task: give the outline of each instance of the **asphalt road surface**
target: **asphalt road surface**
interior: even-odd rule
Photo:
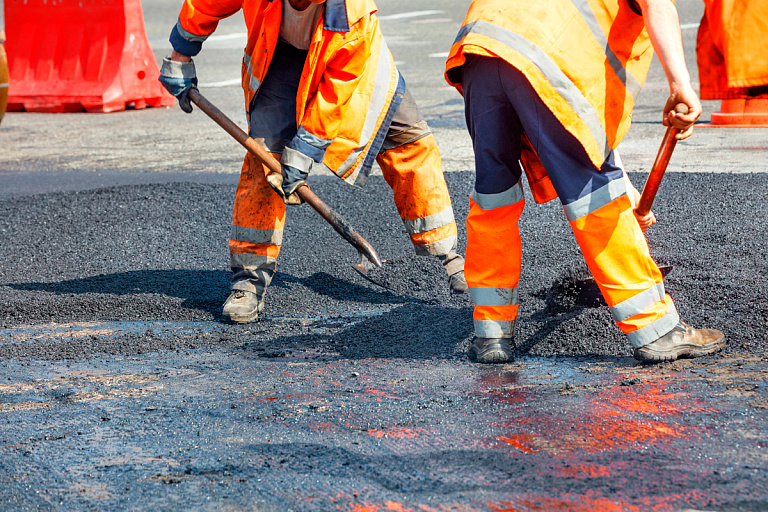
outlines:
[[[579,294],[573,283],[584,274],[584,265],[560,205],[528,203],[521,222],[524,254],[515,363],[491,367],[469,364],[464,354],[472,335],[470,298],[449,295],[443,270],[435,260],[414,256],[385,182],[377,175],[360,191],[327,176],[313,176],[309,183],[321,198],[344,215],[387,261],[389,291],[370,284],[351,270],[358,255],[307,206],[289,208],[283,249],[262,321],[245,326],[225,323],[220,315],[229,280],[227,244],[233,196],[244,151],[199,110],[188,116],[175,107],[108,114],[8,114],[0,127],[0,510],[10,510],[509,511],[764,511],[768,509],[768,271],[768,220],[765,129],[702,128],[678,146],[654,207],[659,221],[646,235],[657,262],[674,266],[664,283],[686,322],[723,330],[728,342],[722,355],[658,365],[637,364],[605,307]],[[473,161],[460,96],[441,79],[445,57],[469,1],[393,0],[380,3],[383,29],[396,60],[440,145],[464,249],[464,220],[473,183]],[[203,93],[241,125],[245,124],[238,75],[244,38],[241,18],[226,20],[196,60]],[[664,132],[658,120],[666,93],[662,69],[655,62],[621,151],[635,185],[641,187]],[[178,12],[179,1],[157,0],[143,3],[148,37],[158,60],[170,51],[167,36]],[[699,1],[678,1],[689,64],[695,81],[695,30],[703,8]],[[703,124],[718,104],[707,101]]]

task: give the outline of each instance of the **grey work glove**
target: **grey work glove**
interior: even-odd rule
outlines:
[[[281,197],[284,200],[285,204],[292,205],[298,205],[304,203],[297,193],[295,193],[299,186],[308,186],[306,179],[308,173],[304,174],[294,168],[289,168],[296,173],[303,174],[303,179],[286,187],[286,167],[290,166],[281,165],[282,173],[271,172],[266,175],[266,180],[270,185]]]
[[[187,62],[181,62],[165,57],[160,72],[159,80],[166,89],[178,99],[180,108],[187,113],[192,113],[192,107],[188,95],[190,89],[197,86],[198,81],[196,75],[195,67],[193,61]]]

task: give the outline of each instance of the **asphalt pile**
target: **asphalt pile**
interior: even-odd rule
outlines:
[[[210,183],[169,183],[119,186],[67,193],[51,193],[0,200],[0,323],[4,329],[22,325],[99,321],[192,321],[221,322],[219,330],[171,339],[146,334],[107,341],[94,337],[73,343],[11,343],[0,346],[0,357],[72,357],[96,353],[129,353],[213,344],[255,347],[268,356],[310,350],[351,358],[381,357],[428,358],[462,357],[472,335],[471,302],[467,295],[450,296],[444,271],[436,258],[416,257],[393,204],[391,191],[381,177],[373,177],[361,191],[330,177],[309,180],[314,192],[341,214],[377,249],[387,268],[385,290],[362,279],[350,266],[360,260],[355,250],[340,238],[309,206],[289,207],[283,247],[262,322],[245,326],[224,324],[220,309],[229,292],[228,241],[234,185]],[[764,201],[768,175],[668,173],[653,207],[659,221],[646,234],[656,262],[675,266],[664,282],[684,320],[695,326],[720,328],[728,337],[727,352],[766,352],[768,317],[766,265],[768,261],[768,207]],[[521,305],[515,340],[519,354],[609,357],[630,355],[629,345],[612,321],[606,308],[585,300],[573,283],[588,274],[559,202],[536,206],[530,196],[521,220],[523,263],[520,291]],[[459,227],[459,252],[465,252],[465,220],[474,174],[467,172],[447,174]],[[632,175],[633,182],[641,187],[645,175]]]

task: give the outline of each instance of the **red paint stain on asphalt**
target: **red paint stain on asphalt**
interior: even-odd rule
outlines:
[[[424,429],[396,428],[387,430],[379,429],[370,430],[366,432],[371,436],[378,439],[387,438],[403,439],[414,438],[426,432]]]
[[[641,385],[616,387],[605,390],[592,397],[586,396],[586,401],[577,403],[563,412],[542,411],[537,413],[526,409],[527,418],[516,408],[510,410],[515,417],[514,421],[497,422],[494,426],[519,431],[494,438],[527,453],[534,454],[542,452],[557,455],[583,451],[590,453],[609,451],[625,451],[644,444],[659,443],[674,439],[690,439],[696,431],[695,427],[679,425],[674,421],[693,408],[701,409],[694,398],[684,393],[672,393],[665,390],[666,382],[658,385],[646,386]],[[509,403],[508,397],[502,397],[501,402]],[[529,432],[519,432],[522,427]]]
[[[522,434],[509,437],[496,437],[496,439],[513,446],[522,451],[528,453],[539,453],[540,450],[532,446],[535,441],[534,435],[530,434]]]
[[[609,467],[600,465],[590,464],[576,464],[563,468],[560,471],[560,476],[568,478],[588,478],[611,477],[611,471]]]
[[[587,496],[559,497],[534,496],[522,498],[512,501],[507,501],[496,503],[487,503],[486,506],[494,512],[640,512],[641,508],[622,502],[615,502],[603,497],[591,498]]]
[[[269,397],[265,397],[265,400],[270,401],[275,401],[280,399],[284,399],[291,398],[291,395],[287,395],[285,396]]]

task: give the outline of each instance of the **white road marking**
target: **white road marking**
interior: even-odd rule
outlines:
[[[246,42],[247,38],[247,33],[243,32],[238,32],[240,33],[236,33],[217,35],[215,34],[210,36],[205,42],[224,41],[233,40],[237,39],[241,39]]]
[[[422,11],[416,11],[396,14],[390,15],[378,16],[378,20],[394,20],[411,18],[416,17],[426,16],[443,13],[443,10],[426,10]]]
[[[223,81],[209,83],[201,84],[200,83],[199,87],[204,88],[214,88],[227,87],[237,85],[242,85],[242,78],[237,78]]]
[[[449,52],[440,52],[438,53],[433,53],[428,55],[429,58],[446,58],[449,56]]]
[[[700,23],[691,23],[687,24],[682,24],[681,27],[682,30],[685,30],[697,28],[699,27]]]

